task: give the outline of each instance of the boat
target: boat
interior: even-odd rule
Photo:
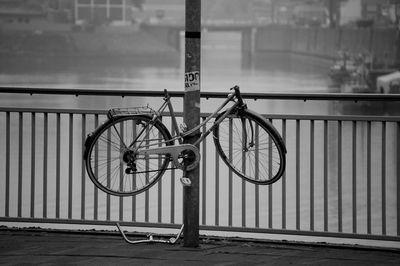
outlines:
[[[400,94],[400,71],[395,71],[389,74],[380,76],[377,78],[376,87],[378,92],[387,94],[389,93],[393,93]]]

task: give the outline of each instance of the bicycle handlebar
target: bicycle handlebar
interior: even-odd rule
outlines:
[[[243,105],[244,103],[242,98],[241,95],[239,85],[238,87],[237,85],[233,87],[229,90],[234,90],[236,98],[237,98],[239,105]]]
[[[170,98],[168,97],[170,97],[168,92],[167,89],[164,89],[164,99],[166,100]]]

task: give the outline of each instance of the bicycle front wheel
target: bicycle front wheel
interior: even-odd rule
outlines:
[[[173,144],[170,133],[162,123],[157,119],[154,123],[149,116],[143,115],[138,115],[134,116],[123,116],[111,119],[97,129],[87,141],[85,154],[86,168],[89,176],[95,185],[106,193],[118,196],[131,196],[142,192],[148,189],[156,183],[164,173],[170,161],[170,156],[165,154],[143,155],[138,152],[143,149],[155,148]]]
[[[252,183],[264,185],[268,185],[277,181],[284,173],[286,161],[286,148],[279,134],[273,126],[266,120],[259,115],[248,110],[244,110],[237,114],[229,115],[220,122],[214,129],[214,141],[217,151],[223,160],[231,170],[244,179]],[[217,122],[224,113],[221,113],[216,119]]]

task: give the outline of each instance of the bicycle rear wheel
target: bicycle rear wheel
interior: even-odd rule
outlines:
[[[223,160],[231,170],[244,179],[252,183],[266,185],[276,182],[284,173],[286,161],[286,148],[279,134],[273,126],[266,120],[259,115],[248,110],[244,110],[237,114],[229,115],[218,124],[214,129],[214,141],[217,151]],[[222,113],[215,119],[217,120],[225,113]]]
[[[162,123],[158,120],[152,122],[151,117],[144,115],[137,115],[133,116],[123,116],[111,119],[97,129],[87,140],[85,145],[86,149],[84,157],[88,174],[90,178],[96,186],[106,193],[118,196],[130,196],[138,194],[148,189],[156,183],[164,173],[169,163],[170,159],[170,155],[142,155],[138,153],[139,150],[160,147],[173,144],[170,133]]]

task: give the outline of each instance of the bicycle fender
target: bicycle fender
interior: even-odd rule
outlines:
[[[107,121],[102,124],[103,125],[98,126],[95,130],[87,135],[84,145],[84,149],[83,158],[86,162],[88,154],[90,147],[92,143],[95,139],[95,137],[102,128],[108,124],[108,121]]]

